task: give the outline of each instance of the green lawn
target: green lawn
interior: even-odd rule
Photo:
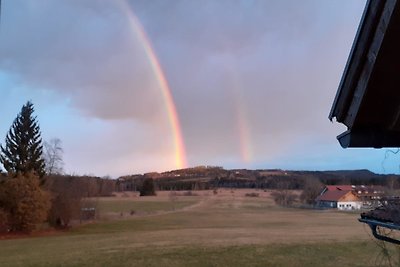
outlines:
[[[102,200],[103,209],[111,211],[127,210],[134,206],[147,211],[162,211],[160,212],[131,216],[124,219],[103,221],[78,227],[68,232],[53,236],[5,240],[0,240],[0,266],[300,266],[391,266],[383,264],[382,251],[368,234],[369,230],[357,221],[358,214],[349,214],[309,210],[291,209],[272,206],[269,199],[237,197],[239,193],[235,192],[235,197],[225,196],[215,196],[193,199],[182,197],[175,201],[189,208],[172,210],[168,198],[150,198],[137,201],[120,202],[116,199]],[[389,255],[400,255],[392,250]]]

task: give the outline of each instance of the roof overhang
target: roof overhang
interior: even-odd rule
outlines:
[[[368,0],[358,30],[328,119],[335,119],[347,126],[348,130],[337,137],[342,147],[372,147],[376,148],[389,147],[400,147],[400,3],[396,0]]]

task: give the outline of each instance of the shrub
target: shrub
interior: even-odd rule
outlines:
[[[191,192],[193,191],[185,191],[183,194],[183,196],[196,196],[199,194],[195,193]]]
[[[259,197],[259,193],[251,192],[253,193],[246,193],[245,196],[248,197]]]
[[[272,193],[271,195],[273,198],[276,204],[283,206],[290,206],[296,201],[297,197],[297,196],[288,190],[280,190],[282,191],[277,191]]]
[[[2,201],[5,210],[8,214],[8,223],[11,231],[19,231],[30,232],[34,230],[38,224],[42,223],[46,220],[50,206],[50,199],[48,194],[40,188],[39,177],[32,174],[27,174],[23,176],[19,174],[15,177],[9,178],[4,182],[3,187]]]

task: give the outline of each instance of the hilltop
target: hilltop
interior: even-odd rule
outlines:
[[[398,175],[387,175],[377,174],[367,170],[348,170],[326,171],[299,171],[275,169],[258,169],[254,170],[246,169],[227,169],[217,166],[199,166],[197,167],[175,170],[160,173],[154,172],[149,173],[124,176],[117,179],[117,189],[121,191],[128,190],[135,190],[142,182],[146,178],[153,178],[159,190],[183,190],[208,189],[218,187],[241,188],[280,188],[283,182],[288,189],[302,189],[307,181],[313,180],[325,184],[334,184],[372,185],[386,185],[389,178],[396,181],[400,178]]]

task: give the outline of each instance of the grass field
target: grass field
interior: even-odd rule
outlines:
[[[98,204],[105,215],[133,209],[142,211],[133,215],[113,220],[105,217],[98,222],[77,227],[66,233],[48,236],[4,240],[0,240],[0,266],[377,266],[383,262],[381,251],[371,237],[367,228],[357,221],[358,215],[338,212],[283,208],[275,206],[268,193],[260,191],[260,197],[245,197],[246,190],[222,190],[216,196],[209,192],[198,192],[199,196],[179,196],[173,202],[166,192],[159,192],[158,196],[146,198],[130,197],[120,197],[98,200]]]
[[[178,210],[194,204],[200,200],[200,198],[195,196],[187,197],[177,197],[173,200],[163,192],[160,196],[140,197],[136,194],[126,194],[113,198],[98,198],[94,199],[94,203],[96,204],[100,219],[106,219],[118,217],[125,217],[133,214],[140,215],[147,215]]]

